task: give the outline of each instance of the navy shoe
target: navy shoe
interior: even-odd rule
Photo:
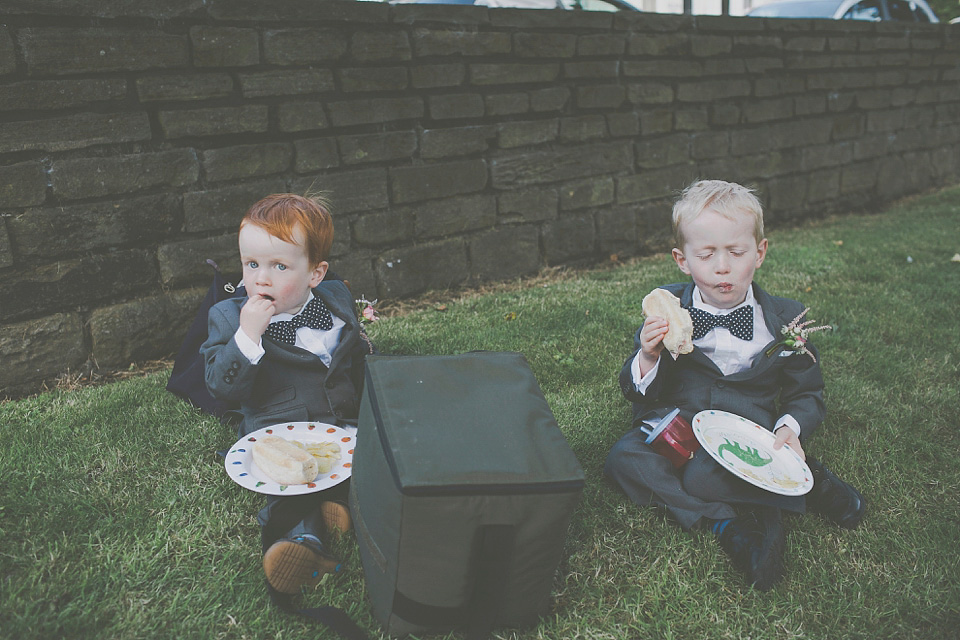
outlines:
[[[263,557],[263,565],[267,581],[276,591],[286,594],[298,594],[303,586],[316,586],[325,573],[340,571],[341,563],[324,549],[323,544],[311,537],[295,536],[278,540],[268,548]]]
[[[751,513],[735,518],[728,523],[719,537],[719,542],[724,551],[730,556],[735,567],[746,575],[749,584],[760,591],[768,591],[784,577],[783,557],[785,542],[780,510],[775,508],[764,508],[759,510],[759,514]]]
[[[853,529],[857,527],[863,519],[866,508],[866,502],[861,493],[849,484],[841,480],[831,471],[813,457],[808,456],[806,462],[811,470],[814,481],[814,486],[805,498],[808,509],[819,514],[842,528]]]

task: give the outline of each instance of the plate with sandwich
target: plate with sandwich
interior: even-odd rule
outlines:
[[[269,426],[242,437],[229,449],[225,459],[225,468],[231,479],[246,489],[269,495],[300,495],[320,491],[336,485],[351,476],[353,454],[356,441],[355,434],[334,425],[314,422],[292,422]]]

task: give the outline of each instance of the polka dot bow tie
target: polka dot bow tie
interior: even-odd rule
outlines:
[[[748,341],[753,339],[753,306],[743,306],[728,314],[722,315],[714,315],[708,312],[692,307],[689,310],[693,324],[693,339],[697,340],[703,337],[713,329],[717,327],[725,327],[737,338]]]
[[[315,297],[310,300],[305,309],[288,321],[278,321],[270,323],[264,334],[276,341],[294,345],[296,341],[296,332],[298,328],[305,326],[315,329],[330,330],[333,325],[332,315],[322,300]]]

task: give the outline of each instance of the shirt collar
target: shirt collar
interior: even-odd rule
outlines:
[[[750,306],[756,309],[757,302],[753,292],[753,287],[751,283],[744,301],[735,307],[728,309],[721,309],[708,304],[704,302],[699,287],[695,286],[693,291],[692,302],[694,307],[713,314],[714,315],[724,315],[732,312],[741,307]]]

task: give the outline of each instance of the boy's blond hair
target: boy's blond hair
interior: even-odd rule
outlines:
[[[682,228],[683,223],[693,220],[708,208],[729,219],[733,219],[740,214],[754,217],[754,234],[758,245],[764,238],[763,212],[761,203],[752,190],[741,185],[720,180],[700,180],[687,187],[673,207],[672,224],[677,248],[683,251],[685,240]]]

